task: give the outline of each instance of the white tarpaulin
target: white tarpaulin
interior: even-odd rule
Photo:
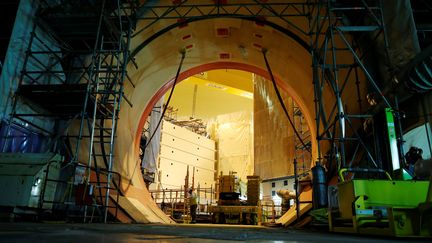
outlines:
[[[142,167],[148,172],[152,173],[156,173],[157,167],[156,162],[158,158],[160,147],[161,126],[157,127],[157,126],[161,116],[163,103],[163,98],[161,98],[154,107],[160,107],[156,109],[154,108],[149,119],[149,136],[151,136],[155,130],[157,128],[157,129],[150,143],[147,141],[148,145],[145,149],[145,151],[142,162]]]
[[[218,170],[224,174],[228,175],[230,171],[237,172],[237,175],[241,182],[247,182],[247,175],[253,175],[253,129],[252,114],[248,112],[237,112],[228,114],[221,115],[216,118],[215,124],[213,124],[215,137],[218,144],[219,162]],[[242,190],[243,193],[246,190]]]
[[[431,153],[430,151],[428,139],[430,139],[432,135],[430,127],[428,124],[425,124],[413,129],[405,134],[404,135],[403,139],[404,137],[405,142],[403,148],[404,146],[404,151],[405,153],[409,151],[410,147],[417,147],[423,150],[423,154],[422,155],[423,159],[427,159],[431,158]],[[428,137],[429,134],[429,138]]]

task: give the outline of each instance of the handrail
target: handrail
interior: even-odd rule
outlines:
[[[342,168],[341,170],[340,168],[338,175],[339,173],[339,177],[343,183],[345,180],[343,176],[343,173],[350,172],[354,172],[377,173],[382,173],[386,175],[389,180],[392,180],[392,178],[390,174],[386,171],[382,169],[376,169],[358,168]]]

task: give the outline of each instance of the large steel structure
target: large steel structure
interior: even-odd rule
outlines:
[[[364,63],[364,58],[373,47],[367,46],[360,49],[360,41],[369,39],[374,40],[382,38],[385,44],[385,52],[387,53],[388,40],[384,23],[382,5],[370,6],[364,1],[342,3],[327,1],[318,3],[311,11],[312,20],[310,24],[311,32],[311,53],[313,60],[313,75],[314,79],[316,124],[317,130],[318,150],[321,151],[322,142],[329,141],[331,150],[328,154],[328,161],[337,163],[337,169],[350,168],[359,160],[358,156],[365,154],[366,159],[370,164],[365,166],[377,171],[381,172],[381,158],[379,154],[379,150],[376,146],[368,147],[358,129],[359,122],[364,122],[368,119],[373,119],[373,114],[365,106],[364,100],[367,94],[361,93],[360,82],[368,82],[373,89],[375,102],[382,102],[386,108],[392,108],[393,104],[384,94],[381,88]],[[355,85],[357,91],[355,97],[358,102],[357,110],[362,113],[350,114],[345,104],[346,99],[353,99],[353,96],[347,97],[344,93],[346,86]],[[325,85],[329,85],[333,98],[330,105],[326,104],[323,93]],[[399,169],[399,161],[395,161],[393,169]],[[354,151],[348,155],[347,149]],[[358,19],[347,19],[353,16]],[[332,107],[330,110],[325,107]],[[360,153],[361,149],[365,153]]]
[[[127,63],[135,64],[133,57],[158,37],[171,30],[195,21],[219,18],[232,18],[254,21],[260,25],[267,25],[294,39],[311,53],[315,102],[316,127],[319,161],[331,168],[333,162],[338,170],[345,169],[355,172],[363,172],[355,167],[367,167],[369,172],[384,173],[382,162],[383,157],[377,144],[370,146],[365,140],[374,141],[378,138],[369,139],[359,128],[363,123],[368,124],[373,121],[376,114],[388,107],[389,117],[396,117],[397,143],[396,150],[392,151],[392,170],[399,169],[403,159],[402,142],[397,99],[391,101],[364,61],[370,48],[362,43],[381,39],[388,59],[388,39],[385,26],[381,1],[374,1],[376,5],[369,5],[367,1],[316,1],[312,0],[296,1],[273,1],[245,0],[237,3],[217,0],[212,3],[188,0],[168,1],[99,0],[80,4],[73,1],[59,1],[63,4],[54,4],[49,1],[41,1],[36,16],[10,118],[9,127],[15,124],[28,124],[53,139],[52,150],[59,151],[69,159],[65,168],[85,167],[84,196],[94,189],[95,201],[81,200],[85,222],[89,205],[99,211],[106,223],[108,212],[116,214],[121,177],[112,171],[116,158],[114,152],[118,114],[123,100],[132,106],[123,93],[123,84],[128,81]],[[353,94],[345,94],[346,87],[356,85],[355,97],[359,106],[354,109],[361,113],[350,114],[346,106],[346,99],[353,99]],[[135,50],[130,50],[131,39],[151,29],[155,32],[136,46]],[[367,109],[365,99],[366,95],[361,88],[363,82],[367,82],[372,91],[368,101],[374,104],[375,109]],[[27,105],[37,112],[28,112]]]
[[[61,181],[70,187],[74,184],[82,185],[82,198],[74,198],[78,205],[83,205],[84,221],[92,220],[95,209],[106,223],[109,208],[115,209],[111,213],[116,214],[119,191],[120,175],[112,171],[115,156],[114,151],[117,121],[121,103],[124,99],[131,105],[123,94],[123,84],[127,78],[126,67],[128,62],[130,41],[135,21],[131,18],[136,7],[135,3],[127,1],[103,1],[93,3],[81,4],[73,1],[65,3],[67,7],[50,3],[46,1],[40,1],[36,14],[17,91],[14,98],[9,127],[14,123],[23,123],[31,126],[52,138],[52,151],[59,151],[66,156],[68,163],[64,166],[63,170],[85,170],[85,175],[82,181]],[[54,203],[73,204],[70,192],[68,200]],[[47,129],[44,123],[52,123],[56,131]],[[23,108],[28,103],[36,112]],[[93,208],[93,213],[87,217],[88,207]],[[88,198],[95,196],[95,200]]]

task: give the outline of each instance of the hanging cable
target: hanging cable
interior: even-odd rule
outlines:
[[[145,150],[148,146],[156,133],[164,117],[164,115],[167,109],[172,96],[174,90],[179,77],[180,72],[185,56],[186,50],[184,49],[183,48],[180,52],[182,56],[181,55],[181,60],[174,80],[173,86],[168,97],[166,104],[163,110],[160,118],[157,125],[145,146],[143,149],[145,152]]]
[[[167,109],[172,96],[174,90],[178,80],[180,73],[181,67],[182,67],[186,52],[185,48],[184,50],[183,48],[181,51],[180,49],[181,59],[174,81],[173,86],[168,97],[166,104],[163,110],[160,118],[156,127],[145,146],[143,149],[143,153],[154,137],[164,117],[164,115]],[[132,180],[129,180],[128,185],[125,187],[127,188],[132,185]],[[133,174],[135,173],[138,163],[136,163]]]
[[[263,48],[262,51],[266,66],[268,70],[271,80],[273,84],[274,89],[277,95],[278,99],[291,126],[296,136],[299,140],[304,148],[310,153],[312,153],[311,152],[310,148],[306,145],[295,127],[293,122],[291,119],[285,106],[281,95],[277,86],[272,72],[266,56],[267,50],[268,49]]]

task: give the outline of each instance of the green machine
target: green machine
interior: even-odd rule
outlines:
[[[330,231],[371,234],[399,236],[432,236],[432,211],[430,204],[427,200],[430,181],[402,181],[380,180],[352,180],[338,184],[337,189],[337,201],[338,205],[331,205],[329,212],[329,223]]]
[[[386,175],[388,179],[355,179],[348,181],[343,181],[343,173],[348,172],[353,172],[355,169],[342,168],[339,173],[342,182],[335,186],[329,188],[329,206],[328,213],[329,227],[330,231],[338,232],[372,234],[402,237],[432,237],[432,176],[430,181],[403,180],[406,179],[400,171],[399,156],[397,148],[396,137],[392,112],[388,109],[386,112],[386,119],[387,123],[393,172],[396,177],[401,178],[400,180],[392,180],[390,174],[383,170],[378,169],[375,171]],[[357,170],[366,170],[357,168]]]

